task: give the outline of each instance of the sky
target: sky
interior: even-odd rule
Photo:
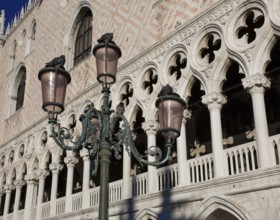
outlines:
[[[5,26],[6,28],[7,24],[11,22],[16,14],[20,14],[20,13],[22,6],[26,6],[28,2],[28,0],[0,0],[0,10],[5,10],[5,18],[6,18],[5,22]]]

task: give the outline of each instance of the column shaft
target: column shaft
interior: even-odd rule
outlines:
[[[226,172],[227,164],[223,149],[222,134],[221,117],[221,113],[220,115],[222,104],[226,104],[226,100],[225,97],[218,93],[213,93],[208,95],[204,96],[202,102],[207,105],[210,112],[211,130],[212,148],[214,164],[214,177],[217,178],[226,176]]]
[[[181,132],[180,136],[177,139],[177,154],[178,174],[178,185],[181,186],[190,184],[190,171],[188,167],[187,166],[187,150],[186,131],[186,126],[187,118],[191,117],[191,113],[187,110],[185,110],[184,113],[184,117],[182,121]]]
[[[265,89],[270,87],[270,82],[264,75],[260,74],[256,74],[246,78],[242,81],[244,88],[248,90],[251,95],[252,99],[254,119],[256,132],[257,152],[259,165],[261,168],[266,167],[272,166],[275,162],[275,157],[273,154],[273,147],[269,145],[269,138],[267,122],[265,105],[264,96]]]

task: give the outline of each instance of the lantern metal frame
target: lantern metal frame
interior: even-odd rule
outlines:
[[[118,109],[123,107],[123,105],[118,105],[116,111],[111,111],[109,102],[110,92],[110,84],[102,83],[103,103],[100,110],[96,110],[93,103],[89,104],[84,112],[80,117],[80,120],[82,124],[82,130],[79,138],[73,137],[69,129],[65,127],[57,127],[57,114],[62,113],[60,112],[56,114],[49,112],[49,122],[51,129],[51,133],[50,135],[58,146],[65,150],[70,150],[74,152],[77,152],[85,148],[89,150],[89,158],[91,162],[91,175],[96,175],[100,164],[100,188],[99,211],[99,220],[108,220],[109,194],[109,169],[112,150],[116,159],[122,159],[122,149],[125,148],[129,155],[134,157],[143,168],[143,165],[161,166],[170,160],[174,140],[167,139],[166,145],[165,143],[166,153],[163,157],[163,150],[158,146],[152,146],[147,149],[144,154],[140,154],[135,146],[131,129],[128,121],[123,114],[125,112]],[[161,96],[157,99],[156,104],[157,105],[162,101],[170,98],[179,100],[185,108],[185,102],[178,96],[173,93]],[[121,52],[118,46],[109,42],[102,42],[93,48],[93,55],[98,48],[110,45],[111,48],[115,48],[120,56]],[[48,70],[46,67],[39,71],[39,79],[41,74]],[[92,123],[93,118],[98,118],[98,124]],[[154,157],[154,161],[147,161],[148,156]],[[63,70],[67,79],[70,75],[67,71]],[[114,130],[120,122],[122,122],[117,131]],[[176,130],[178,137],[181,133]],[[98,139],[97,135],[98,131],[100,134]],[[61,71],[61,69],[56,69],[56,71]],[[162,130],[159,132],[163,132],[166,130]]]

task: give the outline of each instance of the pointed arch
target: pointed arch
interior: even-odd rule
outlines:
[[[25,55],[27,55],[36,47],[34,46],[36,35],[36,22],[35,18],[32,22],[27,36],[26,51]]]
[[[14,68],[15,64],[16,54],[17,46],[17,42],[15,39],[14,41],[11,48],[9,56],[8,68],[8,72],[9,72]]]
[[[11,93],[10,98],[10,111],[9,115],[11,115],[22,107],[23,107],[25,94],[26,78],[26,67],[23,65],[21,65],[17,73],[13,84]]]
[[[93,15],[91,5],[88,1],[82,1],[78,6],[76,14],[70,30],[68,36],[64,39],[66,39],[65,44],[67,61],[66,66],[69,69],[77,64],[89,55],[91,51],[92,39],[92,25]]]
[[[232,201],[228,198],[224,196],[212,196],[214,197],[205,198],[200,205],[192,214],[190,219],[196,220],[203,219],[208,219],[208,217],[212,214],[216,212],[221,212],[220,210],[224,211],[226,213],[231,214],[229,215],[236,217],[232,219],[241,220],[248,220],[250,219],[245,209],[239,207],[236,203]]]
[[[158,214],[153,211],[149,209],[145,208],[145,209],[140,210],[136,216],[135,220],[156,220],[158,219],[157,215]]]

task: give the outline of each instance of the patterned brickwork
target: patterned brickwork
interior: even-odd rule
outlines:
[[[43,67],[45,63],[54,57],[65,53],[68,49],[67,43],[73,22],[78,12],[79,6],[82,2],[71,0],[65,6],[59,3],[64,1],[44,1],[41,5],[35,4],[21,21],[11,30],[4,46],[0,51],[0,89],[1,93],[0,100],[1,104],[0,111],[0,118],[1,122],[0,127],[1,132],[0,139],[0,144],[3,144],[27,128],[30,127],[40,119],[45,116],[41,109],[41,99],[40,84],[37,78],[38,71]],[[114,32],[116,41],[123,51],[123,56],[119,64],[124,64],[129,60],[164,37],[194,16],[214,3],[216,1],[176,0],[171,0],[155,1],[145,0],[141,1],[131,0],[114,1],[108,0],[100,0],[96,1],[88,1],[93,13],[93,45],[104,32]],[[95,63],[92,56],[80,64],[70,70],[73,82],[69,87],[67,101],[78,96],[96,81],[94,74]],[[21,64],[25,66],[27,71],[26,90],[25,95],[24,106],[14,114],[10,108],[11,102],[11,97],[14,81]],[[34,50],[26,54],[27,41],[30,36],[31,26],[34,19],[36,22],[36,38],[33,46]],[[10,72],[8,68],[12,47],[15,41],[17,42],[16,53],[14,67]],[[23,39],[24,30],[27,33]]]

